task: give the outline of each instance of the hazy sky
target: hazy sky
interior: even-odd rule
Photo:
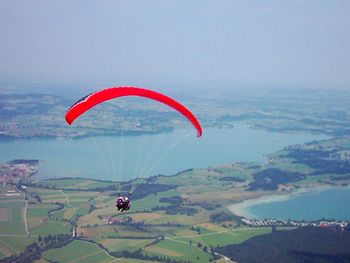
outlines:
[[[350,1],[325,0],[313,1],[276,1],[192,0],[174,1],[160,0],[90,1],[86,0],[76,1],[28,1],[0,0],[0,78],[5,80],[18,79],[32,81],[67,83],[77,83],[100,82],[118,85],[127,85],[147,83],[190,84],[209,84],[232,85],[243,84],[266,85],[274,84],[330,87],[341,86],[350,88]]]

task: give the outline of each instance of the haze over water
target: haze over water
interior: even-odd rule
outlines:
[[[15,159],[37,159],[42,160],[39,166],[39,177],[43,178],[60,177],[84,177],[105,180],[127,180],[137,177],[147,177],[159,174],[171,175],[185,169],[194,168],[205,168],[215,164],[234,162],[264,162],[263,155],[279,150],[288,145],[299,144],[314,140],[318,140],[328,138],[324,135],[304,134],[286,134],[250,129],[248,125],[238,124],[232,129],[207,128],[203,130],[203,138],[197,138],[194,129],[177,129],[173,132],[164,134],[123,137],[90,137],[82,139],[55,139],[49,140],[34,139],[4,140],[0,141],[0,162],[3,163]]]

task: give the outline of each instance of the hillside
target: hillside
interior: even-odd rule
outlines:
[[[138,181],[139,185],[133,197],[132,209],[124,213],[118,213],[115,207],[116,184],[108,181],[99,181],[81,178],[68,178],[34,181],[35,175],[13,175],[14,181],[7,176],[7,187],[2,186],[0,231],[2,240],[0,251],[2,258],[19,253],[29,244],[49,235],[65,234],[81,240],[80,244],[85,246],[89,242],[95,244],[110,257],[165,261],[172,260],[180,261],[207,262],[220,256],[214,253],[213,248],[217,246],[238,244],[254,236],[271,233],[271,227],[247,226],[241,219],[227,210],[226,205],[252,198],[273,194],[284,194],[303,187],[317,187],[321,185],[334,185],[343,186],[348,185],[350,180],[347,154],[350,138],[343,137],[324,141],[289,147],[268,156],[268,162],[262,165],[255,163],[238,163],[214,166],[207,169],[189,169],[172,176],[156,176]],[[17,160],[2,166],[1,172],[8,174],[7,169],[13,169],[24,162],[30,172],[37,163],[24,160]],[[60,253],[58,248],[52,249],[44,248],[40,256],[49,259],[56,258]],[[317,169],[308,164],[310,160],[332,162],[333,166],[321,166]],[[122,187],[127,192],[133,182],[122,182]]]

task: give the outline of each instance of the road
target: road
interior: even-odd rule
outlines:
[[[27,216],[28,202],[29,201],[25,200],[26,204],[24,211],[24,218],[25,230],[28,237],[29,235],[29,233],[27,223]]]

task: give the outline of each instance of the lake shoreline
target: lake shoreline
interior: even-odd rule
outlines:
[[[250,210],[251,207],[256,206],[263,204],[269,204],[271,203],[287,201],[303,195],[319,193],[325,191],[329,190],[350,189],[350,186],[333,186],[321,184],[317,184],[311,186],[299,188],[300,189],[293,190],[287,193],[285,192],[272,192],[268,194],[255,198],[248,199],[226,206],[227,209],[235,215],[248,219],[263,219],[258,216],[253,214]],[[272,217],[270,219],[278,219]]]
[[[129,137],[99,136],[76,139],[66,139],[44,140],[38,139],[0,140],[0,147],[7,149],[1,157],[0,162],[6,162],[13,159],[37,159],[44,160],[39,166],[38,178],[65,177],[78,177],[123,181],[138,177],[148,177],[159,174],[172,175],[182,170],[193,168],[209,167],[213,164],[243,162],[257,162],[262,163],[266,161],[265,154],[277,151],[289,145],[301,144],[317,139],[321,140],[327,138],[326,136],[318,136],[307,134],[291,135],[254,130],[248,124],[237,124],[234,129],[226,128],[222,129],[216,128],[208,128],[201,139],[196,138],[192,130],[186,129],[177,130],[166,134],[137,136]]]

